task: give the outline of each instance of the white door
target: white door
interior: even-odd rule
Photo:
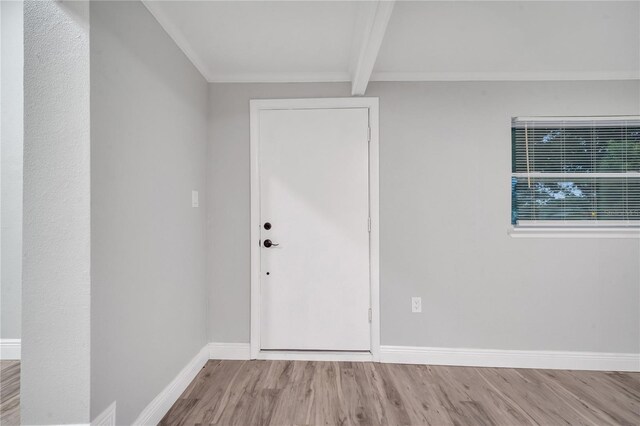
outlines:
[[[260,349],[265,350],[302,350],[369,351],[371,347],[369,314],[370,302],[369,231],[369,155],[368,138],[369,116],[367,108],[260,110],[259,115],[259,165],[261,242],[260,255],[261,270],[260,287]]]

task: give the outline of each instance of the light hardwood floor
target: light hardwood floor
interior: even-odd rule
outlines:
[[[20,383],[20,361],[12,361],[4,360],[0,362],[0,425],[20,425],[20,409],[19,405]]]
[[[365,424],[370,425],[527,425],[640,425],[640,373],[627,373],[455,367],[339,362],[270,361],[226,361],[212,360],[207,363],[162,421],[162,425],[321,425]]]

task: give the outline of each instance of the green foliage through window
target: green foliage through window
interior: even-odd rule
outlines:
[[[587,221],[605,224],[609,221],[623,222],[635,225],[640,219],[640,119],[633,117],[623,118],[617,117],[613,119],[514,119],[512,125],[512,225],[518,225],[551,221]]]

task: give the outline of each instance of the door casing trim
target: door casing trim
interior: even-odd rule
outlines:
[[[260,239],[260,189],[259,178],[260,174],[259,163],[259,116],[261,110],[314,109],[369,108],[370,139],[369,146],[369,191],[371,226],[370,239],[370,292],[372,313],[371,318],[371,352],[370,357],[372,361],[380,361],[380,315],[379,272],[379,101],[377,97],[355,97],[350,98],[273,99],[250,100],[251,215],[251,242],[250,246],[251,258],[251,359],[266,359],[276,355],[260,352],[260,311],[261,307],[260,286],[260,258],[261,254]],[[287,353],[295,354],[297,359],[302,353],[295,351],[277,351],[284,360]],[[304,351],[311,358],[322,356],[322,352]],[[353,353],[354,357],[361,358],[362,353]]]

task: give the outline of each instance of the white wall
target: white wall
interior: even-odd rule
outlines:
[[[207,83],[140,2],[99,2],[91,2],[91,183],[92,205],[91,417],[95,418],[116,399],[117,403],[117,424],[131,424],[151,401],[206,344],[205,224],[207,123]],[[191,190],[200,190],[201,208],[191,207]]]
[[[80,424],[89,422],[90,336],[90,176],[89,61],[89,2],[29,1],[24,4],[24,151],[22,339],[21,390],[20,398],[22,424]]]
[[[388,345],[465,348],[615,352],[640,353],[640,240],[513,239],[506,234],[510,223],[510,176],[511,158],[510,120],[511,116],[640,114],[640,85],[639,81],[588,82],[509,82],[371,83],[367,95],[380,97],[381,344]],[[209,84],[210,125],[209,158],[208,220],[209,340],[219,342],[250,342],[249,168],[249,99],[267,98],[349,96],[348,84]],[[410,313],[410,296],[422,296],[423,314]]]
[[[1,29],[1,105],[0,160],[1,180],[0,215],[1,224],[0,295],[0,339],[19,339],[21,326],[22,230],[22,179],[23,123],[23,4],[18,1],[0,1]]]

